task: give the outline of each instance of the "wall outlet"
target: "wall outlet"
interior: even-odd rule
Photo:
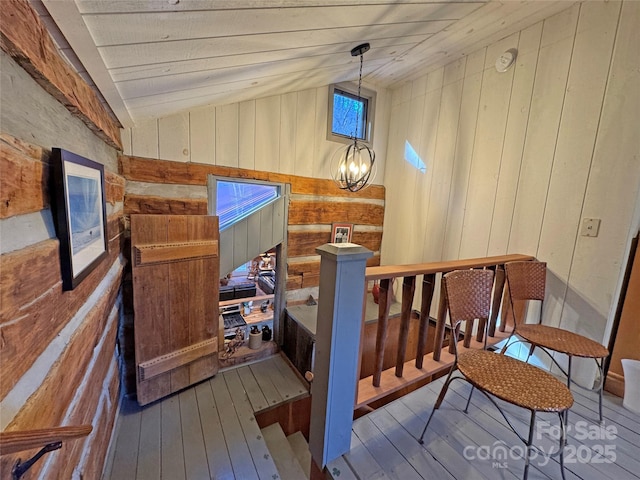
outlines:
[[[597,237],[598,235],[600,223],[600,219],[590,218],[583,218],[580,232],[581,236],[593,237]]]

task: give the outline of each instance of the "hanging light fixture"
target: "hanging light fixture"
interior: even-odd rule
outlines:
[[[339,188],[353,192],[366,188],[375,177],[376,170],[375,157],[375,152],[358,138],[359,132],[358,109],[354,109],[355,121],[355,131],[352,135],[350,143],[336,151],[332,157],[330,164],[331,172],[333,179]],[[358,86],[358,103],[361,103],[361,91],[363,60],[363,54],[367,52],[370,48],[370,43],[365,43],[354,47],[351,51],[351,56],[360,56],[360,66]]]

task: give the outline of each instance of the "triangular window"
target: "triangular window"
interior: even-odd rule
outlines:
[[[215,178],[215,213],[219,218],[219,227],[221,231],[247,217],[264,206],[278,199],[281,195],[280,186],[256,181],[232,181],[219,178]]]

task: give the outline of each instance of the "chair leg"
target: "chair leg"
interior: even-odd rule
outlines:
[[[527,480],[530,463],[531,448],[533,441],[534,430],[535,424],[535,410],[531,410],[531,415],[528,438],[526,443],[525,462],[524,472],[523,476],[523,480]]]
[[[464,411],[465,414],[468,413],[468,408],[470,404],[471,398],[473,394],[475,388],[472,384],[471,386],[471,391],[470,391]]]
[[[421,435],[418,440],[419,443],[422,444],[424,443],[423,438],[425,434],[431,420],[436,410],[440,407],[443,400],[450,384],[455,367],[455,364],[451,369],[443,386],[441,390],[437,400],[424,428]]]
[[[567,387],[570,391],[571,383],[571,378],[572,360],[572,356],[568,354],[568,359],[567,380]],[[564,417],[565,425],[569,425],[568,424],[569,409],[565,409]]]
[[[534,351],[536,346],[534,345],[536,344],[530,344],[529,352],[525,363],[529,363],[528,362]]]
[[[600,372],[599,389],[599,422],[602,423],[603,421],[603,412],[602,414],[603,406],[603,398],[604,376],[604,358],[602,358],[599,363],[596,358],[596,362],[599,367]]]
[[[566,425],[564,421],[563,413],[558,413],[561,428],[561,432],[559,450],[559,455],[561,472],[562,480],[565,480],[564,463],[564,448],[566,444]]]
[[[507,340],[502,348],[500,352],[500,354],[504,354],[510,345],[509,344],[513,335],[513,333],[511,333],[507,339]]]

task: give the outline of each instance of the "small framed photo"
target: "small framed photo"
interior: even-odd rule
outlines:
[[[72,290],[108,255],[108,246],[106,226],[106,210],[104,180],[104,166],[98,163],[62,149],[53,148],[51,160],[51,189],[53,204],[53,213],[60,245],[60,256],[63,285],[63,290]]]
[[[352,238],[353,224],[347,223],[332,223],[331,243],[350,243]]]

